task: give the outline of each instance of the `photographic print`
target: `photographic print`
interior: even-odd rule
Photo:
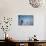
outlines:
[[[33,25],[33,15],[19,15],[18,18],[18,25]]]

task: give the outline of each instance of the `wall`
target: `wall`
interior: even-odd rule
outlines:
[[[45,18],[45,22],[44,26],[45,24],[44,33],[44,39],[46,39],[46,35],[45,37],[46,33],[46,15]]]
[[[45,27],[45,21],[44,20],[45,20],[45,16],[46,15],[45,12],[46,12],[46,9],[45,6],[40,8],[33,8],[30,5],[28,1],[28,0],[0,0],[0,15],[1,17],[6,16],[6,17],[13,17],[13,22],[12,22],[12,25],[10,31],[7,32],[10,34],[10,37],[13,37],[15,39],[16,38],[16,40],[26,40],[29,39],[29,37],[31,37],[35,34],[37,35],[37,37],[39,40],[44,40],[45,39],[44,34],[45,33],[44,30],[46,29],[44,28]],[[33,15],[34,16],[34,25],[33,26],[20,26],[18,25],[18,16],[20,13],[21,15]],[[0,37],[0,39],[2,39],[2,36]],[[13,35],[11,36],[11,35]],[[2,32],[2,31],[1,32]]]

